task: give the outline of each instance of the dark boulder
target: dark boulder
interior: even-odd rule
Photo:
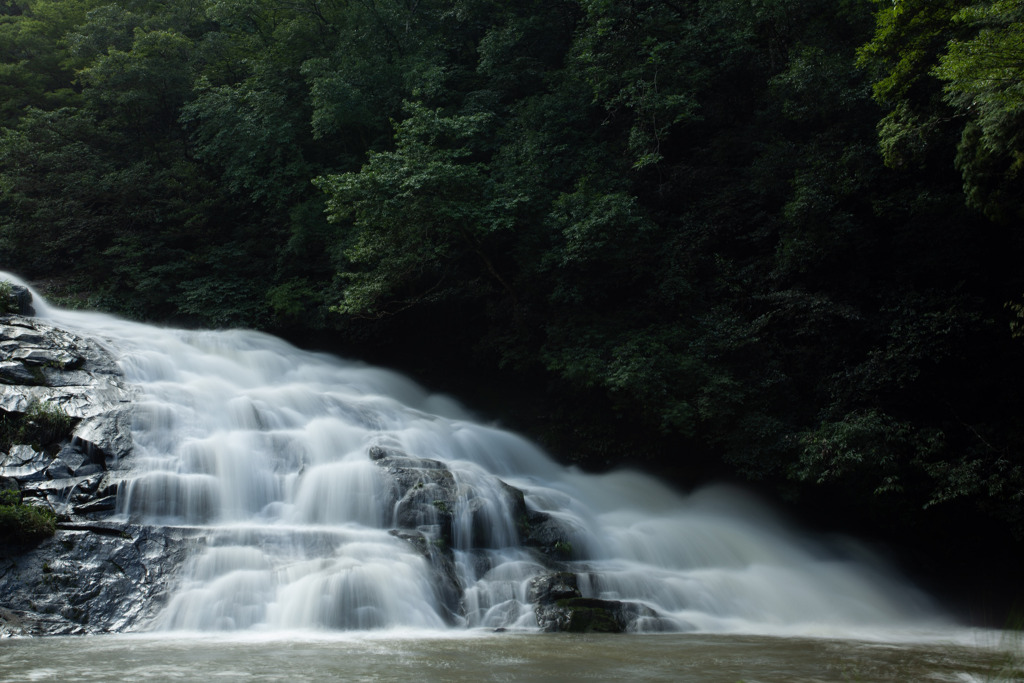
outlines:
[[[520,537],[523,545],[534,550],[543,556],[549,561],[558,562],[573,559],[574,552],[569,529],[561,522],[547,513],[536,511],[527,511],[520,519]]]
[[[455,479],[444,463],[436,460],[412,457],[399,450],[373,446],[368,451],[369,458],[386,473],[391,482],[394,499],[392,525],[397,529],[407,531],[421,531],[429,535],[433,541],[438,541],[450,547],[452,543],[452,513],[457,503],[457,493]]]
[[[660,630],[662,621],[654,610],[643,604],[583,597],[579,589],[577,576],[570,572],[556,572],[535,577],[529,584],[529,599],[534,605],[534,611],[539,626],[544,632],[601,633],[619,633],[643,630]]]
[[[0,301],[0,312],[8,312],[26,316],[32,316],[36,314],[32,303],[32,295],[29,289],[25,286],[8,283],[5,300]]]
[[[527,547],[541,566],[556,570],[536,576],[530,583],[527,601],[532,605],[541,628],[546,631],[593,631],[618,632],[635,629],[637,619],[654,613],[639,605],[582,598],[575,573],[565,570],[574,558],[571,529],[549,513],[530,509],[521,490],[495,478],[478,476],[470,472],[452,472],[444,462],[413,456],[393,447],[374,445],[368,449],[368,458],[386,473],[392,482],[392,535],[409,543],[430,562],[439,601],[453,619],[463,610],[460,602],[463,591],[455,567],[453,549],[463,551],[463,562],[475,563],[472,574],[482,576],[491,568],[487,550],[513,544]],[[506,520],[513,520],[511,534],[495,531]]]
[[[576,575],[571,572],[556,572],[536,577],[530,581],[528,594],[528,598],[531,603],[549,605],[561,600],[581,597]]]
[[[526,506],[523,492],[496,478],[471,471],[453,470],[441,461],[409,455],[397,449],[376,445],[367,450],[369,459],[386,473],[391,481],[395,502],[393,509],[392,523],[397,529],[426,531],[449,546],[464,550],[507,547],[520,544],[520,530],[527,528],[529,521],[544,513],[532,513]]]

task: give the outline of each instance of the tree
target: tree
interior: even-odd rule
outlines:
[[[1024,215],[1020,200],[1023,187],[1020,173],[1024,127],[1024,93],[1020,84],[1024,66],[1024,15],[1019,3],[1004,0],[923,2],[919,0],[902,0],[890,7],[884,4],[878,11],[875,37],[860,49],[860,63],[876,71],[875,99],[891,108],[879,126],[880,142],[886,162],[893,167],[925,163],[937,166],[952,159],[961,173],[967,202],[998,222],[1019,221]]]
[[[945,83],[943,90],[944,100],[966,121],[957,151],[956,163],[963,175],[967,202],[998,222],[1021,221],[1024,217],[1024,125],[1024,8],[1018,2],[1000,1],[977,3],[963,9],[952,18],[953,26],[969,28],[969,37],[951,39],[932,72]]]
[[[372,153],[361,171],[321,178],[316,184],[329,194],[328,209],[333,222],[351,219],[355,233],[345,254],[357,268],[345,273],[348,283],[338,311],[360,315],[391,314],[424,300],[452,294],[453,289],[467,290],[469,283],[492,282],[507,289],[509,284],[495,267],[489,252],[493,236],[511,227],[506,214],[516,200],[498,194],[496,185],[488,176],[486,165],[473,157],[486,153],[486,134],[491,118],[484,114],[447,116],[411,102],[407,107],[408,118],[396,125],[395,151]]]

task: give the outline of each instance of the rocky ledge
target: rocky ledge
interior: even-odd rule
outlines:
[[[15,286],[0,306],[0,311],[15,311],[0,316],[0,496],[0,564],[0,636],[84,633],[125,630],[151,613],[165,590],[164,576],[183,559],[188,539],[170,532],[113,521],[122,462],[131,454],[131,405],[134,395],[110,354],[100,344],[31,317],[31,297],[26,289]],[[49,521],[49,529],[28,535],[16,525],[20,515]]]

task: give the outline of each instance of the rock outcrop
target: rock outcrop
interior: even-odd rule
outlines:
[[[32,295],[29,289],[24,286],[0,282],[0,314],[15,314],[27,316],[32,316],[36,314],[32,303]]]
[[[113,358],[99,343],[22,314],[0,315],[0,489],[16,492],[23,504],[52,510],[57,519],[55,535],[43,540],[14,538],[0,545],[0,636],[122,631],[150,615],[161,604],[170,573],[184,558],[188,546],[196,541],[179,532],[131,525],[110,519],[115,510],[122,463],[131,453],[131,406],[135,391],[124,380]],[[13,296],[19,312],[31,313],[31,299],[17,286]]]
[[[577,633],[591,632],[616,633],[640,630],[640,625],[643,621],[643,630],[658,630],[660,619],[654,610],[644,604],[583,597],[578,585],[577,574],[564,571],[541,575],[530,581],[529,600],[533,605],[538,624],[543,631],[550,632],[563,631]]]
[[[0,636],[79,634],[124,631],[152,616],[165,603],[172,572],[185,560],[196,540],[186,533],[168,529],[99,521],[60,522],[56,534],[33,548],[24,548],[19,552],[4,552],[0,561]]]
[[[658,630],[660,619],[654,610],[644,604],[583,597],[575,571],[586,565],[570,563],[573,555],[570,530],[549,514],[527,508],[524,492],[499,480],[493,480],[489,491],[476,491],[440,461],[414,457],[395,449],[373,446],[367,456],[391,478],[394,499],[392,534],[410,543],[432,563],[439,599],[454,622],[459,618],[464,586],[460,586],[452,550],[455,546],[476,556],[481,574],[489,570],[485,550],[500,547],[499,539],[531,550],[535,561],[549,570],[530,580],[527,601],[532,607],[538,625],[543,631],[594,632],[618,633],[640,630]],[[500,527],[499,514],[513,521],[514,533],[511,537],[494,533]]]
[[[124,381],[113,359],[98,343],[31,318],[0,315],[0,410],[5,420],[8,445],[0,463],[0,475],[18,481],[24,496],[46,502],[60,514],[75,515],[77,503],[92,502],[96,494],[108,495],[118,482],[117,465],[131,453],[131,405],[135,390]]]

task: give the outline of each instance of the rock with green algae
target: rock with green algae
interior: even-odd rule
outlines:
[[[561,571],[542,575],[534,578],[529,585],[529,600],[535,604],[535,614],[539,627],[546,632],[595,633],[620,633],[641,630],[657,630],[660,623],[659,615],[652,609],[639,603],[583,597],[579,589],[576,573]]]

